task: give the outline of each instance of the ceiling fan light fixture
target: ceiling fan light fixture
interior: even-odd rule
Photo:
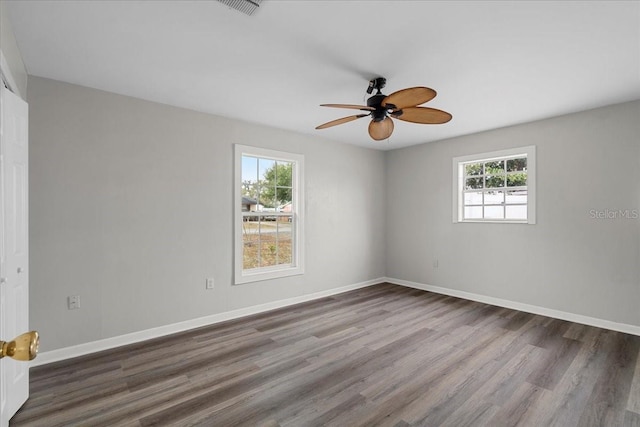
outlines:
[[[394,129],[394,124],[392,118],[387,117],[380,121],[376,121],[372,120],[369,125],[368,129],[370,137],[377,141],[388,139],[391,135]]]

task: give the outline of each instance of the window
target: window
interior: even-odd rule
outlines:
[[[299,274],[303,273],[303,200],[303,156],[301,155],[235,144],[235,284],[244,283]]]
[[[535,224],[535,146],[528,146],[519,148],[453,158],[453,180],[454,184],[453,205],[453,222],[499,222]]]

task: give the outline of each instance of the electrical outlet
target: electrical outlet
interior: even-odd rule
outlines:
[[[80,307],[80,296],[78,295],[74,295],[72,296],[68,296],[67,300],[68,304],[68,309],[70,310],[79,309]]]
[[[212,278],[207,278],[206,281],[206,289],[209,290],[214,289],[214,279]]]
[[[440,266],[439,265],[438,259],[435,259],[433,262],[433,268],[436,269]]]

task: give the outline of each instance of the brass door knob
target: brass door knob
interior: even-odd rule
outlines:
[[[39,336],[36,331],[32,331],[20,335],[10,342],[0,341],[1,349],[0,358],[7,356],[20,361],[26,361],[33,360],[37,355],[39,347]]]

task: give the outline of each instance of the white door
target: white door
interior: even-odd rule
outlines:
[[[8,341],[21,334],[28,331],[28,201],[28,105],[21,99],[10,91],[0,82],[1,89],[0,100],[1,119],[0,126],[0,203],[0,305],[0,340]],[[28,363],[14,360],[9,357],[0,358],[0,427],[7,426],[9,420],[27,399],[29,390]]]

